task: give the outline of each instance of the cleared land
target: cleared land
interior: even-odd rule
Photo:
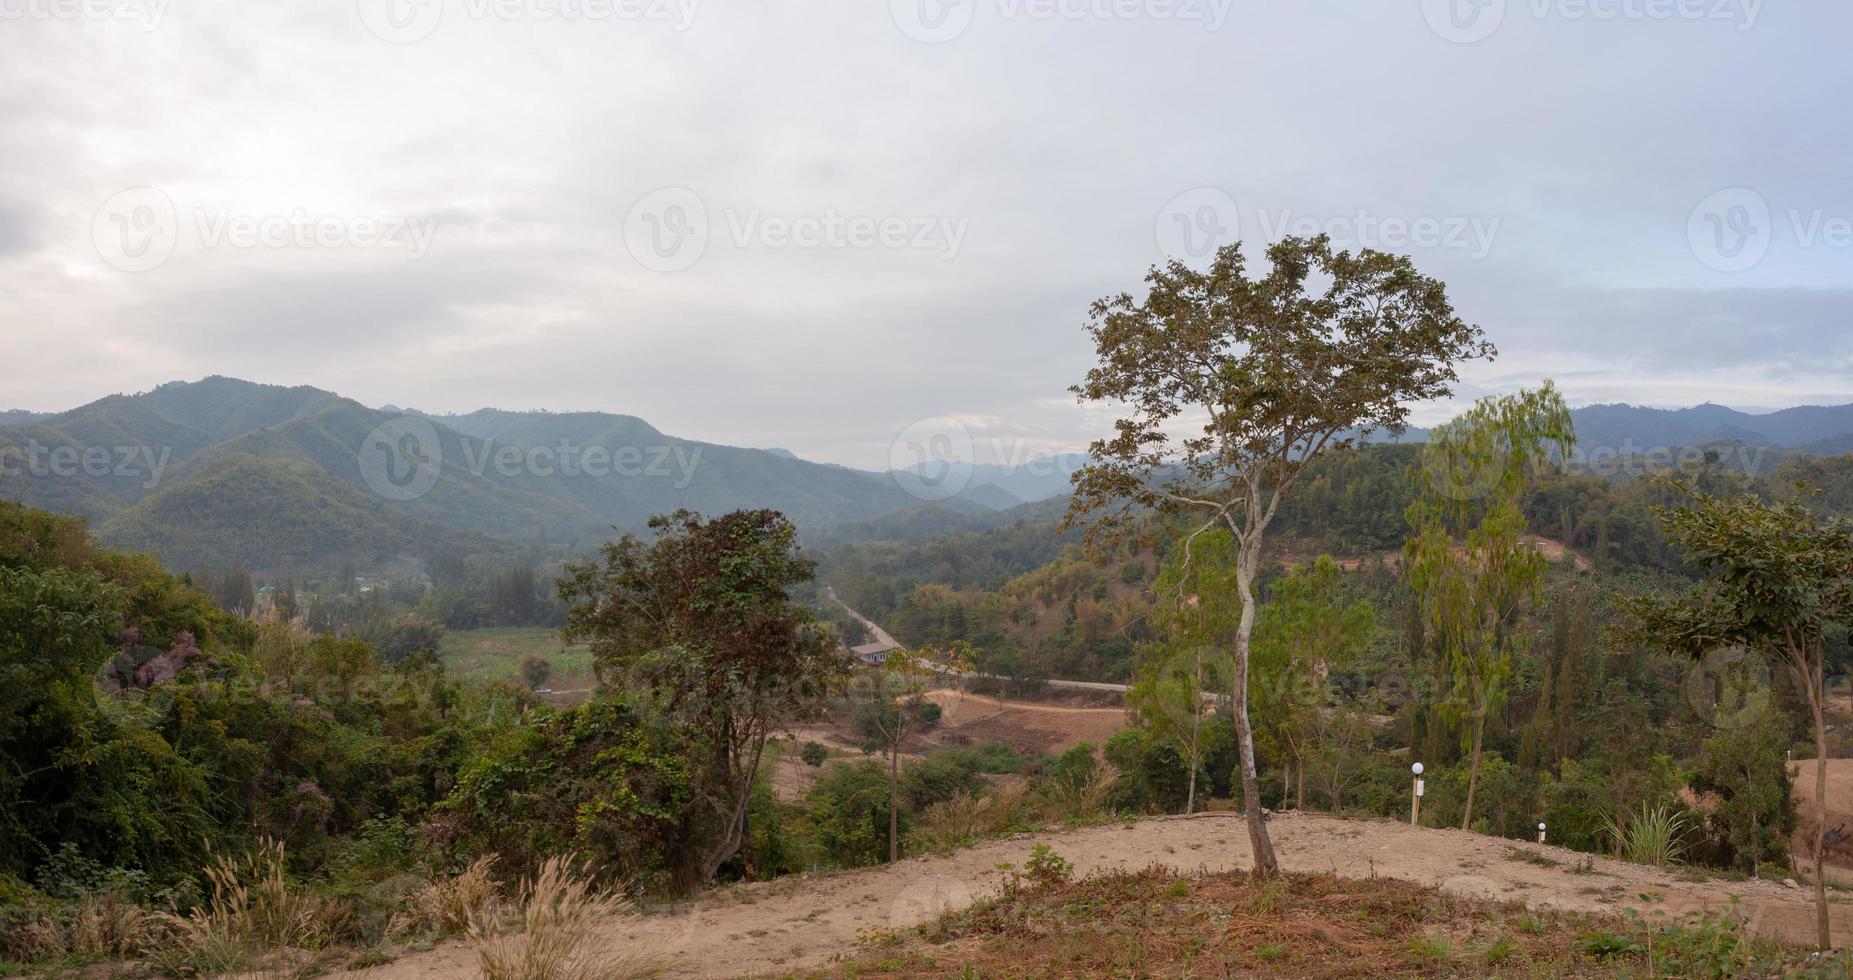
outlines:
[[[608,928],[615,939],[653,951],[676,977],[779,975],[821,968],[859,956],[858,940],[872,933],[916,924],[1000,892],[1002,862],[1023,866],[1037,843],[1048,843],[1083,875],[1158,867],[1180,874],[1211,875],[1247,868],[1247,844],[1240,815],[1215,813],[1024,835],[985,843],[945,856],[923,856],[894,865],[825,876],[791,878],[719,889],[675,911],[615,921]],[[1286,814],[1271,823],[1284,870],[1357,879],[1392,878],[1438,888],[1447,895],[1582,913],[1612,913],[1639,904],[1643,892],[1664,896],[1652,909],[1670,915],[1731,908],[1733,894],[1751,932],[1803,943],[1811,937],[1812,909],[1805,891],[1770,882],[1715,880],[1607,860],[1563,849],[1446,830],[1416,829],[1390,821],[1354,821],[1309,814]],[[451,942],[382,966],[343,976],[398,980],[476,976],[474,956],[464,943]],[[1853,940],[1853,907],[1837,904],[1832,911],[1837,944]]]
[[[510,627],[445,632],[440,644],[439,657],[451,675],[468,682],[504,682],[521,683],[519,664],[528,656],[537,656],[550,662],[553,668],[552,678],[547,685],[556,693],[549,699],[561,703],[579,703],[586,698],[594,684],[590,651],[583,647],[568,647],[562,644],[557,630],[544,627]]]

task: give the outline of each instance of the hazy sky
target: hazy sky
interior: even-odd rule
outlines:
[[[1838,0],[835,0],[0,0],[0,408],[52,409],[214,372],[440,411],[540,407],[630,412],[673,434],[875,467],[916,419],[949,414],[990,436],[1078,446],[1106,425],[1065,393],[1092,361],[1081,327],[1089,300],[1128,288],[1166,252],[1194,259],[1216,242],[1325,228],[1342,242],[1411,253],[1503,351],[1498,363],[1470,368],[1464,397],[1555,377],[1574,400],[1767,407],[1853,400],[1853,6]]]

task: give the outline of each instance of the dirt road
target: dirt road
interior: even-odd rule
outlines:
[[[1023,863],[1036,843],[1049,843],[1083,874],[1161,864],[1184,873],[1246,867],[1246,838],[1239,814],[1215,813],[1035,834],[986,843],[947,856],[910,859],[894,866],[830,875],[793,878],[716,890],[683,909],[613,922],[612,935],[653,951],[676,978],[775,975],[825,964],[852,949],[860,933],[911,925],[997,891],[1000,862]],[[1694,881],[1671,873],[1597,858],[1583,871],[1588,856],[1567,850],[1446,830],[1416,829],[1390,821],[1352,821],[1317,815],[1284,814],[1271,823],[1282,867],[1293,872],[1331,872],[1350,877],[1388,876],[1430,884],[1461,895],[1581,911],[1617,911],[1648,890],[1666,896],[1660,908],[1676,915],[1702,908],[1725,909],[1736,893],[1753,930],[1803,942],[1811,937],[1812,912],[1805,892],[1771,882]],[[477,976],[473,956],[462,943],[454,942],[369,970],[341,976],[374,980],[415,980]],[[1834,906],[1836,942],[1853,941],[1853,907]]]

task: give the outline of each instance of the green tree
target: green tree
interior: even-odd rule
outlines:
[[[568,641],[589,643],[602,689],[645,691],[667,712],[686,721],[704,740],[710,760],[706,799],[723,826],[699,870],[702,880],[711,880],[751,837],[747,813],[766,742],[774,731],[820,709],[848,671],[837,649],[831,631],[791,598],[791,589],[813,579],[814,564],[797,553],[795,527],[776,511],[737,511],[710,520],[685,510],[650,520],[656,539],[648,544],[631,535],[603,546],[598,559],[568,565],[559,589],[570,606],[563,634]]]
[[[1148,295],[1142,302],[1125,293],[1095,302],[1088,328],[1100,362],[1074,390],[1081,400],[1126,407],[1112,435],[1090,445],[1091,463],[1075,474],[1069,523],[1095,513],[1086,537],[1091,544],[1124,531],[1139,513],[1151,508],[1192,513],[1199,524],[1183,545],[1188,556],[1203,531],[1226,527],[1237,546],[1236,585],[1242,608],[1233,639],[1233,705],[1249,840],[1257,873],[1269,876],[1279,869],[1262,816],[1248,706],[1249,649],[1255,616],[1253,586],[1266,532],[1308,463],[1327,451],[1349,446],[1359,430],[1402,428],[1411,403],[1450,394],[1459,362],[1492,354],[1480,331],[1455,315],[1440,281],[1419,274],[1408,259],[1373,251],[1334,251],[1323,237],[1286,239],[1267,250],[1271,266],[1267,275],[1251,279],[1238,244],[1222,248],[1204,271],[1174,260],[1147,275]],[[1188,438],[1172,438],[1182,422],[1197,428]]]
[[[956,673],[969,669],[969,658],[958,648],[939,654],[902,648],[890,652],[881,668],[867,674],[867,700],[856,716],[855,728],[869,749],[882,751],[888,758],[889,790],[889,862],[899,861],[899,754],[908,734],[937,720],[938,706],[925,699],[924,692],[931,679],[942,671]]]
[[[1795,828],[1796,816],[1790,775],[1786,762],[1788,719],[1767,705],[1755,717],[1719,730],[1704,742],[1691,770],[1691,788],[1698,793],[1715,793],[1720,801],[1709,819],[1728,843],[1735,865],[1757,877],[1763,865],[1787,866],[1787,841]]]
[[[1431,643],[1441,651],[1450,671],[1448,691],[1435,705],[1443,720],[1465,725],[1471,760],[1460,828],[1470,830],[1487,718],[1504,703],[1514,650],[1520,646],[1524,612],[1538,592],[1548,562],[1525,537],[1526,523],[1521,507],[1528,480],[1553,457],[1567,458],[1575,439],[1569,411],[1549,381],[1539,390],[1483,399],[1465,414],[1433,431],[1425,448],[1421,493],[1407,515],[1416,533],[1405,546],[1411,580]]]
[[[1214,693],[1230,690],[1233,664],[1226,647],[1239,621],[1241,608],[1234,582],[1236,551],[1229,533],[1219,528],[1207,532],[1198,542],[1193,569],[1186,564],[1186,555],[1181,551],[1159,576],[1161,593],[1191,588],[1189,595],[1176,604],[1161,604],[1154,612],[1154,621],[1164,637],[1150,648],[1125,696],[1128,704],[1145,728],[1179,746],[1190,772],[1184,812],[1193,814],[1199,770],[1222,729],[1211,724],[1216,709]]]
[[[1755,496],[1717,497],[1687,486],[1691,505],[1658,510],[1664,532],[1706,576],[1683,596],[1642,595],[1629,601],[1642,637],[1677,652],[1701,659],[1721,651],[1742,651],[1786,668],[1810,706],[1815,738],[1815,882],[1818,941],[1823,950],[1832,946],[1822,860],[1826,822],[1825,659],[1830,636],[1843,635],[1853,618],[1853,523],[1818,516],[1800,503],[1768,503]]]
[[[1328,708],[1324,678],[1333,670],[1351,665],[1377,629],[1376,612],[1362,599],[1345,605],[1339,598],[1343,574],[1331,556],[1321,556],[1310,566],[1296,567],[1274,586],[1270,603],[1261,611],[1254,638],[1254,668],[1261,687],[1254,700],[1271,731],[1283,746],[1298,777],[1295,807],[1303,807],[1307,763],[1313,752],[1312,735]]]

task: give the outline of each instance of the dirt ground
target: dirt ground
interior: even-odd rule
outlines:
[[[1827,830],[1825,842],[1827,874],[1829,883],[1845,885],[1853,882],[1853,759],[1828,759],[1827,764]],[[1814,828],[1815,770],[1812,759],[1790,763],[1798,818],[1797,828],[1791,838],[1790,849],[1805,869],[1812,869]]]
[[[1182,873],[1246,868],[1247,838],[1240,814],[1213,813],[1025,835],[986,843],[946,856],[923,856],[889,867],[736,886],[717,890],[679,909],[616,920],[608,927],[611,937],[660,957],[672,977],[774,976],[826,964],[852,950],[861,934],[912,925],[998,891],[1001,862],[1023,863],[1036,843],[1046,843],[1074,863],[1079,874],[1162,865]],[[1803,943],[1812,936],[1812,912],[1806,891],[1772,882],[1696,879],[1561,849],[1446,830],[1416,829],[1391,821],[1351,821],[1320,815],[1283,814],[1270,823],[1281,865],[1289,870],[1357,877],[1386,876],[1430,884],[1460,895],[1586,912],[1617,912],[1648,891],[1665,896],[1658,908],[1675,916],[1700,909],[1727,909],[1734,894],[1751,930]],[[474,955],[459,941],[341,977],[375,980],[415,980],[477,976]],[[1853,906],[1836,904],[1832,910],[1837,943],[1853,941]]]
[[[1128,726],[1127,711],[1121,707],[1100,708],[1076,707],[1015,700],[1006,701],[948,689],[931,690],[926,696],[940,705],[943,713],[939,724],[931,733],[932,740],[941,745],[977,744],[987,742],[1005,743],[1020,752],[1057,754],[1086,740],[1099,748],[1109,737]]]

